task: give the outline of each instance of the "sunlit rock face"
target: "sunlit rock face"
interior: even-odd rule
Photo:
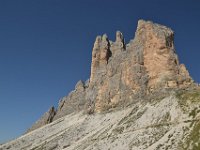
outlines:
[[[78,81],[74,90],[60,100],[57,109],[51,108],[27,131],[28,133],[16,139],[1,145],[0,150],[44,150],[58,150],[62,149],[67,150],[95,150],[99,149],[104,150],[159,150],[163,149],[168,150],[199,150],[200,148],[200,86],[194,83],[187,70],[184,64],[179,64],[178,56],[175,51],[174,40],[174,34],[171,29],[161,25],[153,23],[149,21],[139,20],[134,39],[126,45],[123,34],[119,31],[116,32],[116,39],[113,43],[106,34],[97,37],[94,43],[92,52],[91,73],[90,77],[86,82]]]
[[[123,34],[119,31],[116,32],[116,39],[114,42],[109,40],[108,36],[105,34],[102,36],[97,36],[93,48],[92,53],[91,74],[89,80],[85,82],[79,81],[76,86],[74,91],[60,100],[59,105],[55,113],[48,113],[44,117],[40,119],[40,123],[38,123],[28,130],[31,131],[71,113],[83,110],[90,114],[111,110],[117,108],[124,108],[131,104],[138,102],[140,100],[161,90],[174,89],[185,89],[193,85],[193,81],[184,65],[179,63],[178,57],[175,51],[174,40],[174,32],[168,27],[154,23],[150,21],[139,20],[134,39],[127,44],[125,42]],[[50,117],[50,121],[45,121]]]
[[[161,25],[155,24],[149,21],[139,20],[137,28],[134,39],[130,41],[127,45],[125,45],[123,36],[121,32],[117,31],[116,36],[116,42],[109,41],[107,36],[105,35],[102,37],[98,36],[95,42],[92,55],[91,75],[90,80],[89,89],[92,90],[95,96],[93,97],[87,97],[95,102],[95,111],[100,112],[109,108],[125,102],[126,104],[130,102],[134,101],[134,96],[142,96],[153,92],[160,89],[167,88],[185,88],[190,85],[192,81],[190,76],[184,65],[180,65],[174,46],[174,34],[171,29]]]
[[[136,33],[136,38],[142,43],[143,47],[143,51],[144,65],[146,70],[149,77],[148,83],[148,87],[150,90],[153,89],[161,88],[166,87],[172,88],[179,87],[187,87],[192,81],[190,76],[184,65],[180,65],[179,62],[177,55],[175,52],[174,43],[174,34],[172,30],[164,26],[158,25],[159,24],[154,24],[151,22],[140,20],[138,23],[138,25]]]
[[[54,117],[55,117],[56,112],[54,107],[51,107],[37,122],[35,122],[31,128],[27,130],[27,133],[31,131],[41,127],[52,122]]]

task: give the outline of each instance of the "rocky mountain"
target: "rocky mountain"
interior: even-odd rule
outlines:
[[[180,64],[174,46],[174,32],[168,27],[154,23],[150,21],[139,20],[134,39],[126,45],[122,32],[116,31],[116,39],[114,42],[109,40],[107,35],[97,36],[92,52],[91,74],[89,80],[85,82],[79,81],[75,87],[75,90],[70,93],[59,101],[59,105],[57,109],[53,107],[47,112],[28,130],[26,134],[12,141],[0,146],[0,150],[8,149],[19,150],[58,150],[62,149],[71,150],[138,150],[146,149],[151,150],[158,150],[162,149],[169,150],[200,150],[200,87],[193,81],[184,65]]]

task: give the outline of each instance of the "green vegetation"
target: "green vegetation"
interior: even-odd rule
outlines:
[[[115,134],[119,134],[123,133],[124,129],[124,127],[122,126],[120,127],[118,127],[112,130],[114,131],[111,131]]]
[[[137,106],[135,107],[134,107],[130,113],[129,112],[128,116],[126,116],[119,121],[118,125],[120,125],[126,122],[128,121],[126,120],[130,120],[129,119],[132,115],[136,116],[135,115],[139,109],[139,107]]]
[[[164,146],[163,144],[159,144],[156,148],[156,150],[162,149],[160,148]]]
[[[143,110],[139,110],[137,113],[137,114],[130,113],[128,117],[128,119],[125,119],[127,120],[123,123],[125,124],[129,125],[127,127],[131,126],[131,124],[132,124],[138,119],[141,117],[142,117],[142,116],[145,112],[147,109],[148,108],[143,108]]]
[[[183,111],[183,112],[187,112],[189,113],[189,117],[192,117],[193,119],[194,120],[187,120],[184,122],[191,122],[190,127],[191,128],[193,128],[188,137],[184,143],[180,143],[180,145],[183,150],[187,150],[192,148],[192,150],[200,150],[200,121],[198,121],[194,119],[197,115],[200,111],[200,107],[197,106],[200,105],[200,89],[193,89],[191,90],[182,90],[177,92],[176,97],[178,98],[178,102],[180,106]]]
[[[186,91],[184,90],[177,92],[176,97],[184,101],[188,100],[192,102],[200,102],[200,90],[195,89],[197,90]]]
[[[188,106],[191,104],[196,103],[200,103],[200,90],[198,89],[193,90],[195,89],[191,90],[186,90],[188,91],[184,90],[179,91],[176,93],[176,97],[178,100],[178,102],[180,106],[184,112],[187,111]],[[192,114],[192,116],[195,115],[196,112],[192,112],[191,116]]]
[[[189,114],[189,116],[193,116],[191,117],[195,118],[198,112],[197,113],[198,108],[195,107]]]
[[[198,121],[194,126],[194,127],[189,136],[186,142],[186,146],[187,145],[184,149],[184,150],[188,150],[188,149],[191,145],[193,147],[192,150],[200,150],[200,121]]]

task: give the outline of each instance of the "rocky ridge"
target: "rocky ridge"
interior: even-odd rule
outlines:
[[[135,102],[144,97],[162,89],[170,89],[174,88],[183,89],[193,84],[193,82],[184,64],[179,64],[178,56],[175,51],[174,42],[174,32],[168,27],[154,23],[150,21],[139,20],[134,39],[127,44],[125,44],[123,34],[119,31],[116,32],[116,40],[113,42],[109,40],[107,35],[97,36],[93,47],[92,54],[91,73],[90,78],[87,82],[79,81],[74,90],[69,95],[62,98],[56,111],[45,113],[43,117],[32,126],[28,131],[31,131],[35,129],[73,112],[84,110],[89,113],[101,112],[118,107],[125,107],[130,104]]]
[[[10,142],[0,145],[0,150],[8,149],[11,150],[74,150],[96,150],[100,149],[107,150],[159,150],[163,149],[168,150],[200,150],[200,89],[199,85],[195,84],[184,65],[179,63],[178,57],[175,51],[174,42],[174,32],[168,27],[154,23],[150,21],[139,20],[134,39],[126,45],[122,32],[116,31],[116,38],[115,42],[110,41],[107,35],[97,36],[92,52],[91,74],[89,80],[85,82],[80,81],[75,85],[75,90],[70,93],[59,101],[59,105],[57,109],[53,107],[47,112],[30,128],[26,134]]]
[[[200,128],[200,87],[194,87],[194,88],[166,93],[164,97],[155,97],[149,101],[146,100],[137,102],[132,105],[126,107],[126,108],[104,113],[97,113],[93,115],[84,114],[83,111],[71,113],[54,121],[53,122],[26,134],[14,140],[0,146],[0,150],[62,150],[109,150],[186,150],[199,150],[200,146],[200,136],[199,132]]]

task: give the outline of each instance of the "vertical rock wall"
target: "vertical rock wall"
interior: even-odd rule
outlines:
[[[185,66],[179,63],[178,57],[175,51],[174,42],[174,33],[171,29],[159,24],[155,24],[149,21],[139,20],[134,39],[127,44],[125,44],[123,34],[119,31],[116,32],[116,40],[113,42],[109,40],[106,34],[102,36],[97,36],[92,52],[91,74],[89,80],[85,83],[81,81],[78,82],[74,90],[67,96],[60,100],[58,108],[56,112],[45,114],[45,117],[41,118],[39,122],[30,129],[30,131],[43,125],[49,123],[48,118],[51,117],[51,121],[55,120],[68,114],[74,112],[85,110],[89,113],[100,112],[117,107],[125,107],[131,103],[143,98],[144,96],[159,90],[159,89],[172,88],[188,88],[193,82]]]

